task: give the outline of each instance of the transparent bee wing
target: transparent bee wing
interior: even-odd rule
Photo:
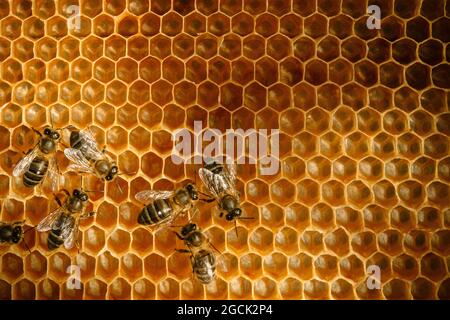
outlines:
[[[59,180],[60,176],[57,167],[56,159],[53,157],[49,159],[49,163],[48,172],[47,171],[48,176],[47,176],[51,183],[51,187],[53,192],[54,192],[58,191],[59,187]]]
[[[53,226],[60,216],[64,211],[64,206],[58,208],[45,217],[37,226],[36,229],[40,232],[46,232],[52,229]]]
[[[88,161],[80,150],[72,148],[66,148],[64,151],[65,156],[73,163],[68,167],[69,170],[86,172],[93,173],[94,173],[94,171],[91,167],[90,162]]]
[[[235,162],[230,158],[228,157],[226,157],[225,161],[226,165],[224,167],[226,171],[226,175],[229,181],[230,186],[234,187],[236,183],[236,181],[237,171]]]
[[[82,153],[86,155],[88,157],[94,159],[100,159],[104,157],[104,155],[99,149],[98,144],[89,128],[84,130],[80,131],[80,135],[84,142],[82,145],[81,149]]]
[[[33,150],[28,153],[25,157],[21,159],[17,165],[15,167],[13,171],[13,176],[18,177],[22,176],[27,170],[29,166],[34,159],[37,155],[39,150],[36,146]]]
[[[166,199],[171,197],[174,195],[174,191],[151,190],[150,190],[143,190],[145,191],[138,192],[135,196],[136,200],[137,200],[143,203],[148,203],[155,200],[160,199]]]
[[[198,173],[201,180],[206,189],[213,195],[216,197],[220,197],[220,191],[216,188],[215,183],[215,174],[209,170],[204,168],[200,168]]]
[[[64,247],[68,250],[69,250],[73,247],[75,242],[76,242],[78,236],[79,218],[80,217],[74,218],[73,216],[69,216],[71,217],[67,219],[64,224],[61,228],[62,232],[61,233],[61,238],[64,239]]]

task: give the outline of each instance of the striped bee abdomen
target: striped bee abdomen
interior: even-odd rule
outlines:
[[[55,230],[51,230],[48,235],[47,241],[47,245],[49,250],[54,250],[60,247],[64,242],[60,235],[61,233],[61,229],[57,229]]]
[[[81,149],[82,145],[83,145],[83,140],[81,136],[79,131],[72,131],[70,135],[70,146],[75,149]]]
[[[46,172],[47,173],[49,161],[46,158],[38,156],[33,159],[28,169],[23,176],[23,182],[26,187],[33,187],[41,182],[45,176]]]
[[[173,210],[171,205],[168,199],[157,199],[145,207],[140,213],[138,217],[138,223],[144,225],[149,225],[156,224],[162,222],[170,217]]]
[[[196,276],[199,281],[203,284],[207,284],[214,280],[215,276],[215,257],[213,253],[209,251],[205,250],[200,250],[193,258],[193,268]]]

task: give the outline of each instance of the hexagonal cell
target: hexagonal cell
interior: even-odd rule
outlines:
[[[384,285],[383,288],[383,294],[387,299],[392,300],[410,300],[409,286],[406,282],[400,279],[394,279]]]
[[[376,63],[380,63],[384,62],[390,58],[391,52],[391,45],[387,40],[380,38],[378,38],[373,40],[368,43],[368,47],[367,58],[371,60]],[[400,51],[401,50],[397,50],[401,54],[405,54],[400,52]]]
[[[25,278],[15,283],[13,287],[13,300],[34,300],[36,297],[36,288],[34,283],[33,283],[29,280]]]
[[[446,269],[444,259],[439,256],[433,253],[429,253],[422,257],[421,262],[421,274],[425,276],[431,280],[435,282],[442,280],[446,274]]]
[[[5,253],[1,258],[2,263],[1,266],[2,274],[8,281],[13,282],[17,279],[22,275],[23,275],[24,271],[23,261],[19,256],[12,253]]]
[[[273,299],[278,296],[277,295],[277,287],[275,282],[269,278],[265,277],[264,278],[257,280],[254,284],[254,294],[257,299]]]
[[[382,159],[387,159],[394,155],[395,149],[395,142],[394,138],[390,135],[386,134],[385,132],[381,132],[374,138],[372,144],[372,148],[371,148],[374,155]]]
[[[305,230],[300,238],[300,248],[305,250],[309,253],[315,255],[322,251],[323,249],[323,236],[321,232],[317,231],[310,230]]]
[[[367,154],[368,150],[368,138],[363,133],[359,132],[355,132],[347,136],[344,140],[344,147],[346,152],[349,156],[357,159],[361,158]]]
[[[355,63],[364,58],[366,54],[366,48],[365,43],[361,40],[355,37],[351,37],[343,41],[341,48],[341,52],[342,56],[351,62]],[[358,69],[355,69],[355,76],[357,71],[359,73],[358,78],[360,82],[365,75],[365,73],[374,72],[370,69],[364,68],[365,65],[358,64]],[[366,61],[366,66],[372,66],[371,64]]]
[[[416,278],[411,284],[411,294],[414,299],[419,300],[428,300],[435,299],[436,289],[435,285],[430,281],[425,278]]]
[[[420,230],[412,230],[405,235],[404,240],[404,244],[405,248],[413,254],[419,255],[425,252],[429,249],[429,238],[428,233]]]
[[[352,208],[348,206],[347,206],[336,209],[336,219],[337,225],[343,226],[347,231],[353,232],[361,230],[363,221],[362,220],[362,216],[359,211]]]
[[[421,141],[417,136],[412,133],[406,133],[404,134],[398,138],[397,143],[398,152],[407,158],[412,159],[416,158],[421,152]]]
[[[325,282],[315,279],[311,279],[313,280],[306,281],[304,284],[304,294],[306,298],[314,300],[329,299],[329,286],[327,282]]]
[[[416,62],[408,67],[405,74],[407,83],[413,88],[417,90],[422,90],[429,86],[431,82],[430,76],[431,72],[430,73],[429,67],[423,64]]]
[[[37,299],[42,300],[58,300],[60,296],[60,289],[58,284],[50,279],[45,279],[40,282],[39,282],[37,290]]]
[[[376,87],[369,89],[369,105],[380,112],[387,110],[388,108],[392,106],[392,91],[382,86],[376,86]],[[411,92],[411,89],[409,92],[405,92],[405,94],[397,96],[396,105],[400,105],[404,104],[408,107],[411,107],[411,97],[414,96],[414,91],[412,91],[412,95],[408,96],[407,94]],[[401,92],[403,91],[398,91]]]
[[[376,242],[376,236],[373,232],[369,231],[364,231],[359,233],[358,233],[353,236],[351,242],[352,249],[357,253],[366,258],[373,254],[377,249]]]
[[[387,256],[382,253],[378,252],[377,252],[371,256],[366,262],[366,271],[369,266],[374,265],[379,266],[381,271],[380,276],[380,282],[383,283],[387,281],[391,278],[392,274],[391,259]]]
[[[341,273],[344,277],[349,279],[355,281],[355,282],[363,278],[365,274],[365,271],[363,262],[354,254],[353,254],[339,261],[339,268]]]

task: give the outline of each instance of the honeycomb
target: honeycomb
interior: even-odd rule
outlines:
[[[91,204],[97,215],[80,223],[80,249],[47,251],[45,235],[32,230],[24,235],[31,254],[23,244],[0,247],[0,299],[450,299],[450,95],[449,36],[450,2],[443,0],[121,0],[1,0],[0,7],[0,169],[1,221],[25,221],[29,229],[57,207],[46,184],[41,191],[24,188],[12,174],[13,166],[38,139],[31,128],[75,126],[81,128],[90,126],[100,144],[106,145],[124,174],[117,179],[122,191],[113,183],[106,185],[95,177],[87,177],[84,182],[87,189],[105,191],[91,195]],[[280,171],[275,175],[262,175],[254,163],[238,166],[238,185],[245,214],[256,219],[239,221],[236,235],[233,224],[218,218],[213,205],[203,205],[197,222],[221,253],[217,269],[217,280],[206,287],[193,280],[189,257],[173,250],[183,245],[168,228],[153,232],[137,224],[137,215],[142,207],[133,196],[143,189],[172,189],[194,179],[197,166],[173,164],[171,132],[184,127],[192,131],[194,121],[202,121],[205,128],[280,129]],[[63,187],[70,190],[78,186],[79,176],[66,170],[69,163],[60,149],[56,156],[65,179]],[[368,5],[381,7],[381,28],[372,30],[366,27]],[[381,273],[381,289],[367,288],[368,266],[377,265]],[[67,285],[70,264],[80,267],[81,289],[70,289]],[[78,29],[73,27],[73,5],[80,9]]]

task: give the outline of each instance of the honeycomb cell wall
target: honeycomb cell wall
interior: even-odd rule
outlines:
[[[32,128],[41,130],[44,126],[90,128],[101,146],[105,146],[124,174],[108,185],[89,175],[84,180],[84,188],[103,191],[90,194],[90,205],[98,214],[80,223],[80,249],[48,251],[45,234],[29,231],[20,245],[0,245],[0,299],[450,299],[450,48],[449,44],[450,2],[441,0],[84,0],[0,0],[0,186],[1,222],[26,220],[26,229],[35,226],[57,206],[47,183],[40,189],[27,189],[12,174],[13,167],[38,140]],[[189,257],[174,251],[183,245],[168,228],[153,232],[136,221],[142,207],[134,195],[144,189],[172,189],[194,180],[199,165],[174,163],[172,133],[185,127],[194,133],[195,120],[213,129],[279,129],[279,172],[264,176],[257,164],[238,165],[238,183],[244,214],[256,219],[237,221],[237,235],[233,224],[218,217],[214,205],[202,203],[196,221],[219,250],[216,280],[205,287],[193,278]],[[69,163],[60,148],[56,155],[64,180],[62,187],[70,190],[79,186],[79,176],[67,170]],[[374,5],[381,9],[380,29],[369,29],[368,7]],[[71,264],[80,267],[80,287],[69,287]],[[380,267],[380,288],[369,288],[372,266]]]

